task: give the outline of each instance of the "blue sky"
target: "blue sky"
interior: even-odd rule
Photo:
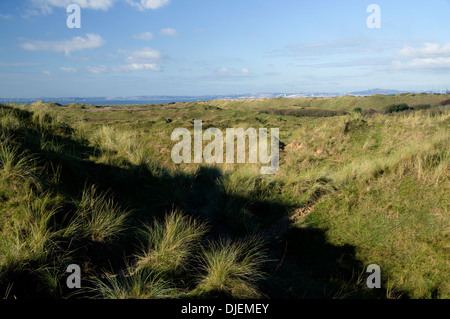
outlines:
[[[1,0],[0,8],[0,97],[28,97],[174,95],[234,94],[268,92],[345,92],[375,88],[383,88],[407,90],[450,89],[450,0],[417,1],[345,0],[142,0]],[[81,6],[81,28],[69,29],[66,24],[68,14],[65,9],[71,2]],[[381,7],[381,28],[368,28],[366,21],[370,14],[366,9],[372,3]]]

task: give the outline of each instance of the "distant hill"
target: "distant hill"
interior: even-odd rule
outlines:
[[[386,89],[375,88],[377,89],[373,89],[362,91],[353,92],[349,93],[350,95],[363,96],[368,96],[376,94],[387,95],[394,95],[404,93],[411,93],[407,91],[402,91]]]

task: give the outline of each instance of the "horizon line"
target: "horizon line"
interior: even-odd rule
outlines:
[[[245,93],[213,94],[187,95],[172,95],[168,94],[148,95],[111,96],[62,96],[58,97],[52,96],[17,97],[0,97],[0,100],[19,100],[52,99],[104,99],[115,100],[139,98],[153,98],[158,99],[183,98],[187,98],[191,99],[203,97],[223,97],[221,98],[231,97],[236,98],[242,95],[242,99],[251,98],[245,96],[260,95],[273,95],[273,97],[265,97],[268,98],[274,98],[281,97],[290,98],[303,97],[301,96],[291,96],[294,95],[314,95],[314,97],[327,97],[327,95],[334,95],[338,96],[353,95],[369,96],[378,94],[385,95],[394,95],[406,93],[450,94],[449,89],[434,89],[412,90],[401,90],[376,88],[374,89],[370,89],[355,91],[325,92],[314,91],[282,92],[267,92]],[[371,93],[371,91],[382,91],[393,92],[388,94],[378,93]]]

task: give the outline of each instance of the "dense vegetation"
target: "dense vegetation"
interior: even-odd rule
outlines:
[[[28,105],[0,105],[0,295],[5,298],[47,297],[52,298],[329,298],[450,298],[449,213],[449,123],[448,96],[403,94],[396,96],[346,97],[331,99],[281,99],[197,102],[140,106],[101,107],[75,104],[64,106],[39,102]],[[172,130],[181,126],[193,130],[193,119],[203,120],[203,127],[230,128],[234,127],[279,128],[282,145],[279,173],[261,176],[257,164],[174,164],[170,158]],[[72,291],[66,287],[66,267],[74,263],[82,267],[82,289]],[[366,287],[366,266],[377,263],[382,269],[382,290],[371,290]]]

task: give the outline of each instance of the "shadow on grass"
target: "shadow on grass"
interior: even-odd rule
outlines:
[[[369,289],[366,285],[367,275],[365,271],[367,266],[355,258],[355,247],[349,245],[337,246],[327,243],[326,232],[320,229],[310,228],[291,228],[276,240],[272,241],[271,246],[272,255],[276,259],[266,265],[266,271],[270,274],[269,279],[262,283],[262,289],[268,292],[268,297],[273,298],[339,299],[352,298],[360,299],[373,298],[386,298],[386,291],[382,289]]]
[[[65,199],[59,215],[63,217],[74,213],[75,208],[73,202],[79,198],[86,185],[95,185],[99,191],[108,191],[122,208],[130,209],[133,213],[129,219],[126,231],[115,242],[95,242],[85,239],[59,240],[53,259],[70,251],[68,258],[82,267],[83,274],[89,277],[105,269],[116,272],[126,267],[126,258],[136,253],[140,242],[136,232],[145,223],[151,223],[154,218],[162,218],[165,213],[173,209],[180,209],[186,214],[208,222],[211,228],[208,240],[223,237],[238,238],[266,229],[274,221],[287,215],[292,208],[281,202],[225,194],[219,182],[223,172],[216,167],[202,167],[193,175],[181,171],[169,172],[163,166],[153,163],[152,169],[147,165],[137,166],[125,161],[120,166],[97,163],[89,159],[97,157],[101,151],[90,146],[85,142],[73,140],[70,134],[55,134],[47,130],[44,137],[41,130],[32,125],[29,112],[14,110],[25,125],[10,132],[23,149],[33,154],[47,171],[41,177],[45,189],[61,194]],[[291,228],[278,239],[268,238],[268,259],[265,268],[267,278],[259,282],[262,293],[271,298],[295,298],[380,297],[377,293],[363,289],[356,284],[358,273],[364,271],[363,265],[355,259],[355,248],[349,246],[339,247],[329,244],[322,230]],[[10,296],[29,298],[47,296],[39,287],[39,282],[33,272],[33,267],[39,267],[32,262],[18,272],[8,269],[0,283],[0,293],[11,287]],[[43,138],[58,142],[65,146],[58,151],[42,150]],[[49,167],[61,167],[58,183],[51,182]],[[65,279],[63,275],[60,285],[64,287]],[[64,292],[67,288],[59,288]]]

